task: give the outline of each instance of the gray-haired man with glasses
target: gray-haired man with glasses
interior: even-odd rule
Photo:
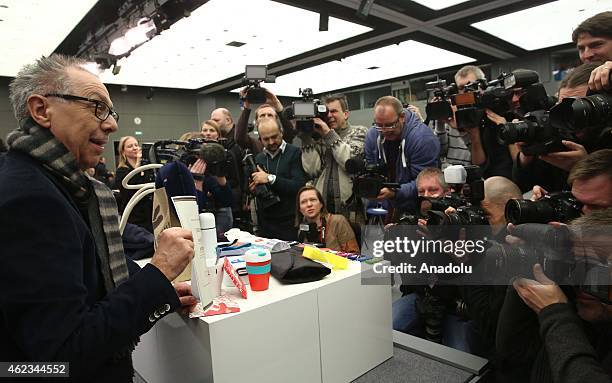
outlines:
[[[170,284],[182,271],[194,255],[191,231],[175,228],[166,230],[159,236],[157,249],[150,264],[141,269],[124,255],[114,197],[106,186],[85,174],[83,170],[97,165],[111,134],[117,131],[118,118],[107,90],[98,77],[84,69],[84,60],[53,54],[24,67],[10,85],[10,97],[19,126],[7,136],[8,153],[0,155],[0,242],[2,246],[0,257],[0,361],[26,363],[69,363],[70,381],[103,382],[132,382],[131,353],[140,335],[146,332],[162,317],[178,308],[196,303],[187,284]]]

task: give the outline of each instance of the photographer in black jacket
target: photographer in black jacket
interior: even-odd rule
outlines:
[[[250,176],[249,190],[254,193],[257,185],[269,184],[272,192],[281,200],[264,208],[264,203],[259,196],[256,200],[258,221],[260,231],[259,234],[265,237],[287,240],[297,240],[297,233],[294,226],[295,214],[294,206],[298,190],[305,184],[305,177],[302,166],[301,157],[301,150],[296,146],[286,143],[283,139],[281,126],[277,119],[268,118],[258,121],[259,135],[264,148],[255,158],[257,169]]]
[[[549,192],[559,191],[569,189],[566,180],[571,166],[580,158],[586,155],[586,150],[580,142],[564,141],[563,143],[568,150],[563,152],[559,152],[536,156],[525,155],[523,152],[519,152],[514,161],[513,174],[513,179],[523,192],[531,190],[535,185],[539,185]],[[595,63],[586,63],[576,68],[561,82],[558,94],[559,102],[568,97],[585,97],[588,89],[588,82],[592,71],[599,65]],[[521,143],[515,144],[520,148]]]
[[[539,382],[587,382],[592,383],[612,381],[612,305],[584,292],[581,288],[563,289],[545,275],[540,264],[535,264],[533,271],[535,280],[521,278],[514,281],[513,288],[509,288],[500,315],[497,332],[497,345],[503,381]],[[612,224],[612,208],[592,212],[573,221],[570,226],[571,232],[578,233],[573,235],[573,256],[581,256],[586,249],[604,264],[610,262],[612,243],[609,229]]]

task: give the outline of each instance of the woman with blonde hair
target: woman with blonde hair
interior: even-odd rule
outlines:
[[[120,200],[119,207],[121,214],[131,197],[135,194],[137,190],[127,189],[123,187],[122,182],[129,172],[140,166],[141,166],[142,150],[136,138],[132,136],[125,136],[120,139],[118,147],[119,157],[116,173],[116,183],[120,193]],[[135,224],[144,228],[153,233],[152,222],[152,196],[147,196],[140,201],[132,210],[128,219],[128,223]],[[154,181],[154,174],[152,170],[148,170],[137,174],[130,179],[129,184],[140,184]]]
[[[218,124],[213,120],[207,120],[202,123],[201,132],[206,139],[217,140],[221,137],[221,132]]]
[[[322,195],[314,186],[307,185],[303,187],[298,191],[296,199],[296,226],[300,226],[298,237],[309,242],[323,243],[328,248],[333,250],[354,253],[359,253],[359,247],[353,231],[348,221],[344,216],[337,214],[332,214],[327,211]]]

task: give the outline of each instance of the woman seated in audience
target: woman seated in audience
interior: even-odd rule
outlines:
[[[313,186],[304,186],[298,191],[296,201],[296,226],[299,226],[298,237],[309,242],[322,243],[328,248],[333,250],[352,253],[359,253],[359,247],[353,231],[348,221],[344,216],[330,213],[326,210],[323,198],[320,192]],[[305,230],[308,225],[309,230]],[[305,232],[309,233],[307,236]]]
[[[136,138],[129,136],[125,136],[120,139],[118,147],[119,157],[116,173],[116,185],[120,192],[120,198],[121,202],[119,208],[122,214],[132,196],[137,192],[137,189],[126,189],[122,184],[123,179],[133,170],[141,166],[142,150]],[[128,218],[128,222],[143,227],[152,233],[152,197],[150,195],[143,198],[138,204],[134,206]],[[135,174],[129,181],[129,184],[134,185],[142,184],[155,181],[153,169]]]
[[[207,163],[201,158],[199,158],[189,166],[194,178],[195,185],[198,192],[198,204],[201,210],[209,211],[214,213],[216,221],[217,232],[221,234],[233,227],[232,204],[232,196],[231,189],[227,180],[226,176],[207,174]],[[181,136],[180,140],[185,141],[197,138],[207,138],[204,133],[196,132],[190,132]],[[202,145],[209,145],[205,143]]]

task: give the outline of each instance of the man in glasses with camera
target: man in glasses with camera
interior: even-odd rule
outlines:
[[[417,116],[408,110],[404,109],[400,100],[392,96],[384,96],[378,99],[374,107],[375,115],[375,124],[367,133],[365,143],[365,155],[367,164],[386,165],[386,176],[390,182],[395,182],[401,185],[399,189],[382,188],[376,198],[387,210],[394,209],[394,215],[398,217],[404,212],[415,213],[417,197],[416,178],[420,171],[426,167],[437,166],[440,147],[439,142],[430,129],[419,120]]]

